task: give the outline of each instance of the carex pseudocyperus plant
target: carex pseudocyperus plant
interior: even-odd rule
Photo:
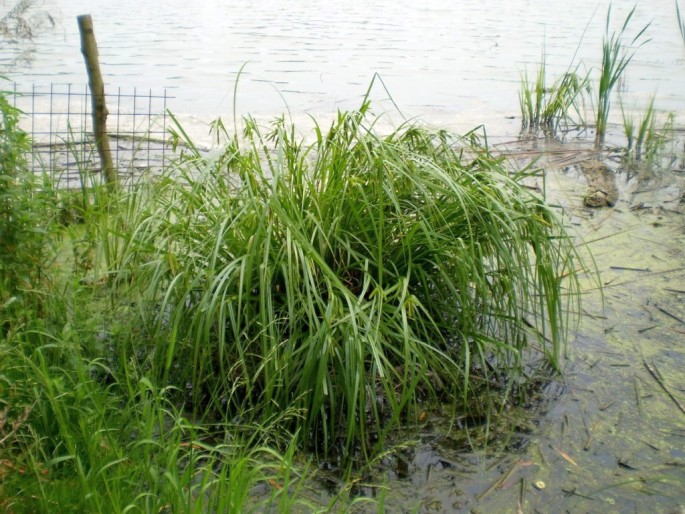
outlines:
[[[327,450],[335,444],[367,451],[388,431],[417,416],[419,403],[434,401],[468,402],[485,386],[507,382],[502,377],[524,377],[525,352],[535,346],[553,366],[558,364],[568,323],[568,298],[577,299],[577,254],[556,213],[521,183],[526,171],[511,173],[503,160],[492,155],[475,132],[462,137],[409,124],[382,135],[366,101],[358,111],[339,113],[327,131],[315,122],[309,140],[299,137],[296,128],[281,118],[265,129],[252,118],[245,119],[243,134],[230,136],[222,152],[204,155],[190,142],[174,170],[154,183],[150,193],[129,221],[130,233],[119,263],[120,274],[138,293],[142,324],[150,333],[149,365],[163,381],[187,390],[188,408],[233,421],[248,416],[267,420],[284,409],[297,409],[299,434],[315,448]]]

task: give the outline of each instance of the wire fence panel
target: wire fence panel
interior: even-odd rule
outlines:
[[[33,170],[37,172],[47,171],[65,187],[79,187],[84,172],[99,174],[101,167],[92,131],[92,100],[88,85],[54,84],[47,86],[34,85],[25,90],[12,83],[11,90],[3,92],[11,97],[12,104],[24,113],[21,123],[22,128],[31,135],[33,147],[30,159]],[[167,106],[170,99],[165,89],[162,94],[155,94],[150,90],[123,91],[119,87],[116,93],[106,93],[106,99],[108,111],[107,126],[114,163],[121,178],[136,176],[147,170],[161,170],[165,165],[170,151],[167,147]]]

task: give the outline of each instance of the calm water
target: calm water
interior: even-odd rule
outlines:
[[[11,77],[21,83],[84,83],[86,79],[76,20],[77,14],[92,14],[103,68],[109,88],[134,87],[159,91],[167,87],[175,97],[170,107],[176,112],[208,119],[233,112],[233,86],[243,65],[238,94],[237,112],[267,115],[280,113],[289,108],[293,114],[320,114],[357,106],[376,72],[380,75],[402,112],[454,128],[469,128],[483,121],[503,132],[516,131],[520,122],[505,117],[518,115],[517,91],[521,72],[527,69],[533,74],[544,50],[551,79],[564,72],[575,57],[588,68],[597,68],[609,1],[588,0],[473,0],[420,2],[303,0],[246,2],[237,0],[165,1],[45,0],[41,8],[51,13],[58,26],[36,39],[32,63],[13,72]],[[673,0],[638,1],[630,36],[651,20],[650,43],[640,49],[620,88],[628,106],[644,105],[651,94],[658,94],[657,108],[685,114],[685,48],[678,30]],[[618,29],[633,2],[615,2],[612,26]],[[0,66],[16,55],[16,48],[8,45],[0,51]],[[388,96],[379,86],[372,97],[380,100]],[[0,0],[0,6],[14,5],[14,0]]]

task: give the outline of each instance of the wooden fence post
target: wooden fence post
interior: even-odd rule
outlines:
[[[117,172],[113,162],[107,134],[106,123],[108,113],[104,90],[104,83],[100,69],[97,46],[94,34],[92,19],[90,15],[81,15],[77,17],[81,39],[81,51],[84,57],[88,75],[92,101],[93,132],[98,152],[101,162],[102,171],[106,181],[111,188],[117,188]]]

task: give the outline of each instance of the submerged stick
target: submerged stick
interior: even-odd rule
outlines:
[[[494,490],[501,488],[506,481],[517,471],[520,469],[534,464],[534,462],[530,461],[519,460],[515,462],[509,470],[501,477],[490,485],[486,490],[479,494],[475,496],[478,501],[482,499]]]
[[[666,315],[679,322],[682,324],[685,324],[685,321],[671,313],[662,308],[658,306],[656,308],[661,312]]]
[[[633,377],[633,381],[636,399],[636,404],[639,412],[641,416],[642,414],[642,404],[640,394],[639,386],[637,377]]]
[[[679,401],[670,391],[666,386],[653,364],[651,365],[645,360],[643,360],[644,365],[649,372],[652,376],[666,393],[669,397],[676,405],[683,414],[685,414],[685,408]]]
[[[586,451],[590,449],[593,443],[594,435],[595,432],[599,424],[599,421],[596,421],[591,428],[588,428],[587,425],[585,426],[586,430],[587,437],[584,445],[583,448]]]
[[[551,445],[549,446],[558,453],[563,458],[568,462],[577,467],[579,467],[575,460],[571,458],[568,454],[557,448]]]

